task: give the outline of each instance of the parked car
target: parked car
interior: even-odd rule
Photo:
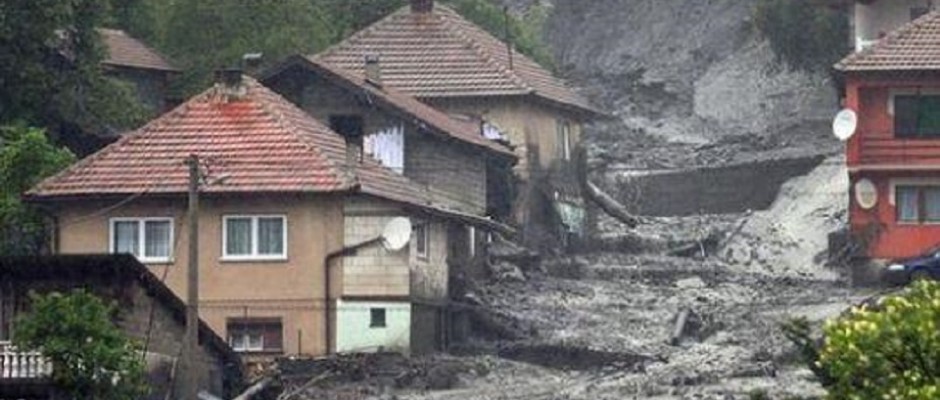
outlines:
[[[886,279],[892,282],[899,283],[905,283],[912,282],[918,279],[940,279],[940,248],[935,248],[920,256],[913,258],[896,262],[889,265],[886,270]]]

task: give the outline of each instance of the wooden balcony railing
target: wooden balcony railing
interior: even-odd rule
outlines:
[[[888,134],[869,135],[859,135],[859,156],[858,165],[880,164],[920,165],[940,163],[940,138],[921,139],[895,138]]]
[[[42,355],[37,352],[26,352],[18,351],[8,342],[0,342],[0,381],[4,380],[21,379],[40,379],[48,377],[52,371],[52,366]]]

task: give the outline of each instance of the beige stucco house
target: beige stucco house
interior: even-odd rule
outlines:
[[[63,172],[44,181],[27,193],[27,198],[43,206],[55,222],[54,249],[59,254],[90,253],[132,253],[181,297],[186,293],[187,243],[199,241],[200,317],[248,358],[287,354],[321,355],[332,351],[355,351],[381,348],[415,352],[442,346],[447,299],[448,253],[455,244],[447,233],[473,226],[484,230],[501,228],[492,221],[441,200],[426,184],[419,184],[363,153],[361,148],[250,77],[229,78]],[[201,202],[199,238],[187,235],[187,168],[183,161],[194,154],[201,160]],[[389,250],[376,241],[387,222],[396,217],[407,217],[415,228],[406,248]]]
[[[365,58],[375,59],[380,66],[382,84],[408,94],[447,113],[466,116],[482,120],[493,135],[504,135],[513,146],[520,159],[515,171],[522,182],[513,202],[516,221],[526,226],[532,214],[539,219],[544,201],[553,202],[557,200],[581,207],[578,185],[572,181],[573,159],[581,139],[583,125],[599,115],[587,100],[550,72],[499,39],[465,19],[452,9],[429,0],[412,0],[410,4],[311,58],[317,61],[359,74],[366,74]],[[581,222],[565,221],[568,225]]]

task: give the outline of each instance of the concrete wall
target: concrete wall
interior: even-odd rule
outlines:
[[[267,197],[253,197],[203,198],[200,222],[200,315],[222,338],[227,338],[226,325],[228,318],[271,317],[282,319],[284,353],[323,354],[325,341],[323,324],[324,312],[323,260],[327,254],[343,246],[343,228],[342,203],[340,197],[283,195]],[[103,214],[95,214],[115,202],[88,202],[61,204],[57,213],[59,225],[58,252],[62,254],[105,253],[109,251],[109,219],[115,217],[172,217],[174,221],[174,240],[173,263],[165,265],[148,265],[157,276],[165,276],[166,284],[181,298],[186,299],[187,236],[184,198],[159,200],[137,199]],[[288,238],[286,260],[263,262],[234,262],[222,260],[222,216],[234,214],[286,214]]]
[[[411,304],[407,302],[355,301],[346,301],[340,300],[337,305],[337,352],[359,352],[385,350],[398,351],[405,353],[410,352],[411,342],[411,325],[412,321]],[[386,319],[386,327],[370,327],[372,307],[385,309]]]
[[[634,213],[649,216],[677,216],[698,214],[735,213],[768,208],[776,198],[782,184],[793,177],[804,175],[814,168],[823,160],[822,156],[801,158],[774,160],[713,168],[704,168],[685,171],[668,171],[618,178],[618,199]]]
[[[538,160],[540,168],[547,169],[557,160],[560,152],[557,130],[559,121],[569,121],[571,128],[572,150],[580,143],[582,128],[581,121],[573,115],[520,97],[495,97],[493,98],[471,98],[437,99],[427,100],[433,105],[450,113],[480,116],[485,120],[496,125],[509,136],[511,144],[516,147],[515,151],[520,160],[516,168],[516,172],[527,178],[531,161]]]

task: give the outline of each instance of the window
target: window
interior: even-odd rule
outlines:
[[[173,220],[169,218],[116,218],[111,220],[110,233],[110,253],[121,253],[134,255],[142,262],[155,263],[170,262],[172,258],[173,228]]]
[[[414,228],[414,238],[416,255],[420,258],[427,259],[429,252],[429,230],[430,228],[427,223],[417,223]]]
[[[895,187],[895,195],[897,218],[897,222],[908,223],[921,223],[925,222],[934,223],[940,222],[940,186],[915,186],[911,185],[901,186],[900,185]]]
[[[370,308],[370,328],[386,328],[386,308]]]
[[[567,121],[558,121],[556,126],[557,132],[558,158],[564,160],[571,160],[571,124]]]
[[[940,95],[895,95],[894,100],[894,124],[895,136],[899,138],[940,138]]]
[[[281,319],[262,318],[252,319],[245,319],[239,319],[229,320],[227,324],[227,328],[229,343],[233,350],[240,352],[283,352],[283,333]]]
[[[224,216],[223,221],[223,259],[232,260],[283,260],[287,258],[287,240],[286,217],[282,216]]]

